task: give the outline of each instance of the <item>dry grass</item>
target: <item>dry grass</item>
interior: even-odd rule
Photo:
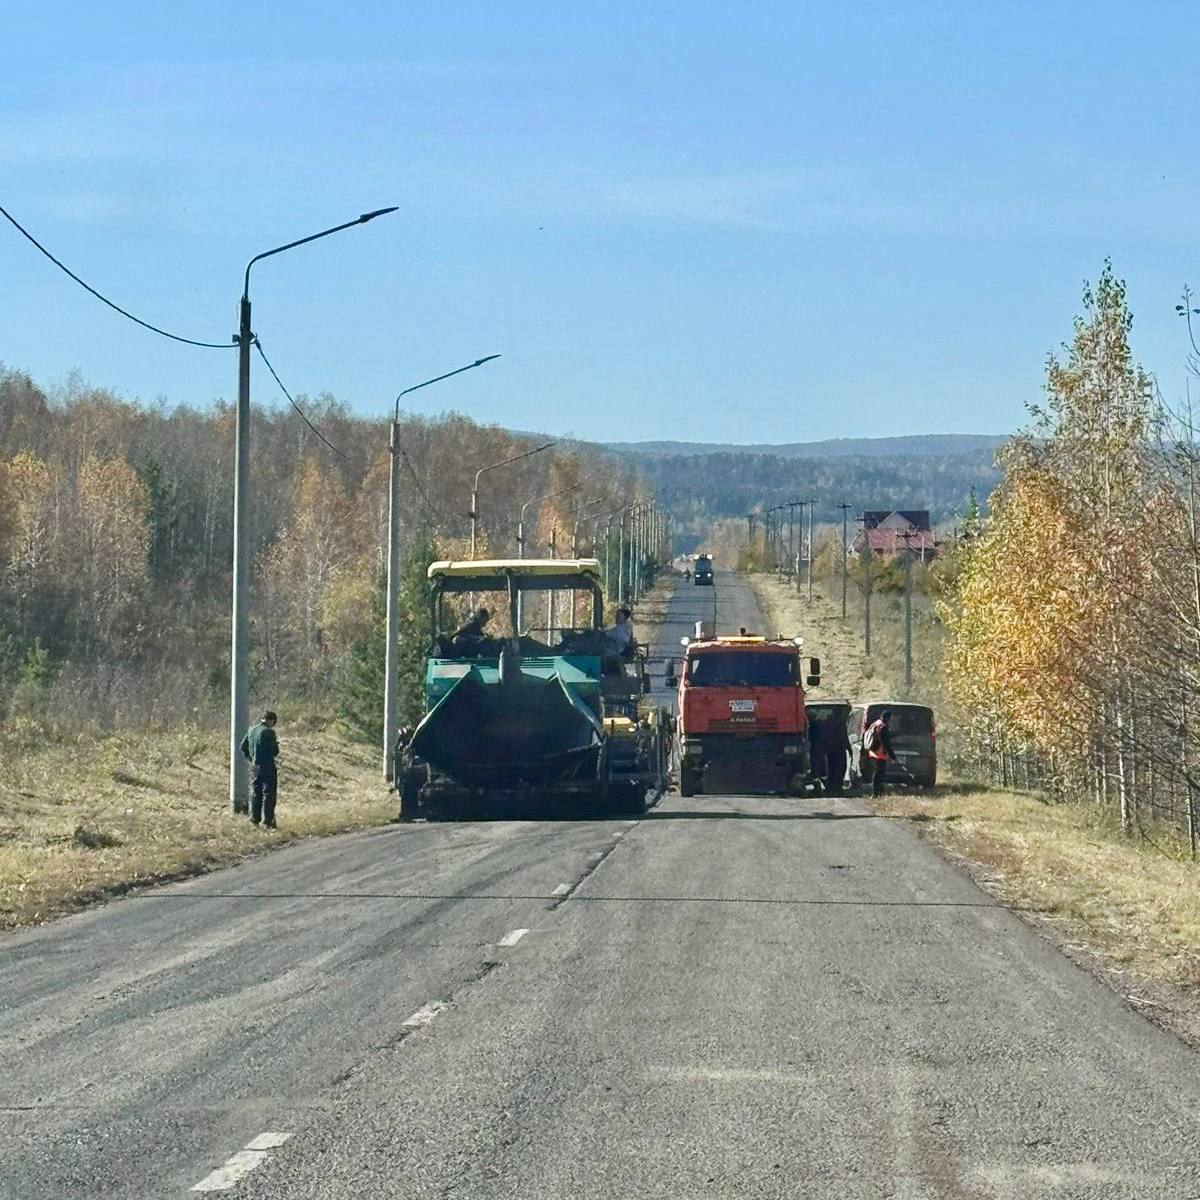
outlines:
[[[129,887],[231,863],[262,849],[305,836],[382,823],[394,816],[395,806],[381,781],[377,754],[328,730],[291,728],[281,727],[279,831],[269,834],[230,814],[227,797],[227,759],[222,732],[194,728],[166,733],[33,740],[29,731],[6,729],[0,747],[0,929],[40,922]]]
[[[1069,949],[1086,951],[1109,970],[1184,988],[1200,987],[1200,869],[1189,861],[1141,842],[1122,838],[1091,809],[1045,803],[1036,797],[981,789],[957,791],[950,787],[932,796],[895,794],[874,802],[877,811],[915,821],[917,830],[956,856],[983,867],[975,873],[981,884],[1007,903],[1035,910],[1055,926],[1058,939]]]

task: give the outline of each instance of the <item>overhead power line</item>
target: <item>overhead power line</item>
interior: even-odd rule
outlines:
[[[169,339],[186,344],[203,348],[226,349],[233,349],[234,342],[213,343],[187,338],[170,332],[154,325],[136,316],[112,301],[82,279],[56,257],[13,217],[7,210],[0,206],[0,214],[6,219],[41,253],[69,277],[93,296],[118,313],[140,326]]]
[[[413,480],[414,485],[420,497],[428,509],[441,521],[446,522],[445,515],[430,499],[421,482],[415,468],[406,452],[401,447],[400,454]]]
[[[285,386],[266,355],[257,336],[254,336],[254,345],[267,368],[284,395],[306,425],[321,442],[345,460],[346,454],[326,437],[309,418]]]

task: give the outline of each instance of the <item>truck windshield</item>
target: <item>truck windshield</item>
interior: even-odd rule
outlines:
[[[689,660],[688,679],[693,686],[722,687],[736,686],[755,687],[777,687],[794,686],[796,682],[796,656],[784,653],[730,651],[725,652],[697,654]]]

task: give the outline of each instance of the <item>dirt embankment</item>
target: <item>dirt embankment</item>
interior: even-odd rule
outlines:
[[[747,576],[762,609],[765,623],[764,634],[804,637],[804,654],[821,657],[823,677],[817,696],[842,697],[855,701],[871,692],[873,696],[880,688],[876,666],[865,657],[859,633],[841,620],[839,606],[817,590],[810,604],[806,594],[797,592],[795,585],[762,572]]]
[[[18,732],[7,731],[0,755],[6,766],[0,781],[0,929],[41,922],[136,886],[233,863],[246,856],[299,837],[382,823],[395,816],[395,803],[383,784],[380,756],[365,745],[348,741],[331,731],[289,728],[281,724],[279,831],[265,832],[229,812],[227,754],[222,732],[200,729],[65,739],[39,737],[21,741]]]

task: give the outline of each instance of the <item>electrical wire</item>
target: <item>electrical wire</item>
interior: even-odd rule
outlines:
[[[140,326],[169,339],[186,344],[204,348],[227,349],[232,348],[233,342],[211,343],[183,337],[158,327],[136,316],[109,299],[83,280],[48,250],[5,209],[0,205],[0,214],[4,217],[39,251],[70,278],[107,306]]]
[[[428,509],[441,521],[448,524],[444,514],[430,499],[421,483],[414,466],[405,451],[401,447],[400,454],[413,480],[416,490]]]
[[[303,421],[318,439],[334,452],[344,459],[348,458],[346,454],[337,446],[330,441],[312,422],[284,385],[265,353],[257,336],[254,336],[254,345],[267,368],[284,395]]]

